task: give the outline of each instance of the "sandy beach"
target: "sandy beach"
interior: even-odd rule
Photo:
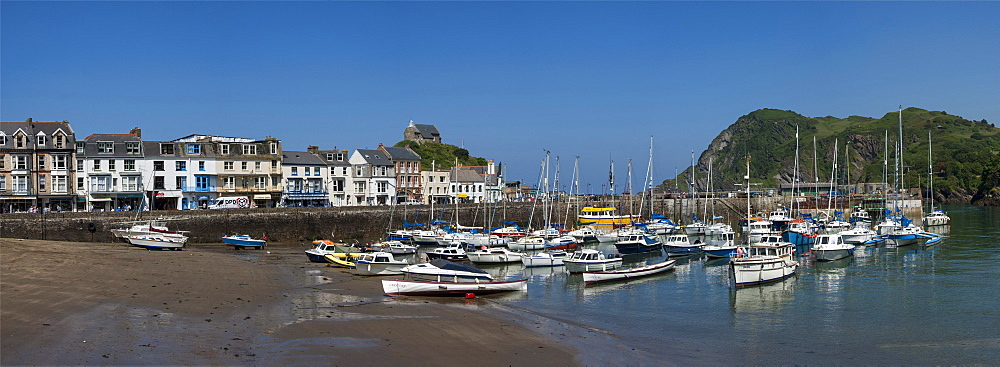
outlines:
[[[234,250],[221,244],[195,244],[182,251],[150,251],[120,243],[87,243],[0,239],[0,362],[4,365],[257,365],[425,365],[446,366],[469,365],[574,365],[603,363],[592,359],[595,346],[616,338],[607,334],[510,308],[487,297],[474,300],[384,296],[378,278],[355,276],[346,270],[308,262],[303,244],[271,244],[264,250]]]

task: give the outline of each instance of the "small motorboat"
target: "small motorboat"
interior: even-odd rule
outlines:
[[[677,260],[665,260],[665,261],[653,264],[632,268],[595,272],[583,272],[583,277],[585,284],[589,284],[606,281],[622,280],[647,276],[667,271],[673,269]]]
[[[552,251],[546,251],[536,254],[522,257],[521,260],[525,267],[561,266],[565,265],[564,260],[570,257],[568,252],[561,250],[556,250]]]
[[[620,238],[614,244],[620,254],[635,254],[662,250],[663,244],[655,236],[643,233],[634,233]]]
[[[764,236],[762,242],[753,244],[746,248],[738,249],[739,255],[730,261],[730,271],[735,286],[740,287],[779,281],[793,275],[798,266],[798,262],[793,259],[795,244],[780,241],[780,237],[774,236]]]
[[[334,254],[328,254],[323,257],[329,263],[328,267],[333,265],[344,268],[352,269],[356,268],[356,264],[352,261],[347,258],[342,258],[338,257]]]
[[[816,237],[815,245],[810,250],[814,257],[818,261],[832,261],[842,259],[853,255],[855,250],[855,245],[846,243],[840,234],[827,234]]]
[[[258,249],[266,246],[266,238],[262,239],[254,239],[247,235],[231,235],[222,238],[223,243],[233,246],[235,250],[253,248]]]
[[[512,281],[492,282],[437,282],[402,280],[382,280],[384,292],[390,296],[462,296],[470,294],[480,295],[527,290],[527,278]]]
[[[414,254],[417,250],[417,246],[411,245],[406,244],[401,241],[388,240],[390,241],[387,241],[376,243],[371,246],[374,251],[379,251],[388,252],[394,255],[399,255]]]
[[[182,250],[187,242],[188,237],[177,233],[149,233],[145,234],[127,235],[124,238],[132,245],[149,249],[157,249]]]
[[[489,248],[484,246],[481,249],[473,251],[466,252],[468,259],[474,263],[508,263],[521,262],[527,255],[523,253],[511,251],[505,248]]]
[[[428,260],[442,259],[452,261],[464,261],[469,259],[464,249],[462,249],[458,244],[454,244],[447,247],[439,247],[425,253]]]
[[[662,243],[667,252],[673,255],[680,254],[695,254],[700,252],[703,245],[702,243],[691,243],[688,235],[682,234],[675,234],[667,237],[667,239]]]
[[[573,253],[569,259],[563,260],[567,270],[571,273],[579,273],[587,271],[606,271],[620,268],[623,261],[620,255],[616,254],[610,255],[606,255],[602,252],[594,249],[584,249]]]
[[[440,282],[488,282],[493,280],[492,276],[486,272],[469,264],[461,264],[441,259],[435,259],[428,263],[424,263],[406,266],[399,270],[406,275],[406,280],[417,281]]]
[[[326,255],[333,255],[338,258],[344,259],[356,257],[362,253],[362,251],[352,246],[327,240],[317,240],[312,243],[316,245],[305,252],[311,262],[327,263]]]
[[[362,275],[395,275],[402,274],[402,268],[411,265],[408,261],[394,259],[393,254],[388,252],[374,252],[364,254],[354,261],[357,270],[357,274]]]

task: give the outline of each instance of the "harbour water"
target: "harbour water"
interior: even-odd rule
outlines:
[[[530,276],[528,292],[494,300],[552,318],[571,321],[614,334],[635,350],[638,365],[662,361],[672,364],[996,364],[1000,356],[1000,208],[956,205],[943,207],[953,219],[951,226],[930,229],[948,236],[938,244],[895,247],[882,245],[859,248],[854,257],[827,263],[815,262],[801,251],[797,254],[800,265],[795,276],[774,284],[736,289],[732,285],[726,260],[709,260],[702,256],[679,258],[674,272],[623,283],[585,287],[580,276],[568,274],[561,268],[523,268],[520,264],[482,267],[497,276]],[[626,257],[626,264],[655,260],[649,256]]]

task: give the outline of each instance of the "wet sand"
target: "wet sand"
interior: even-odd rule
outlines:
[[[307,262],[302,244],[270,244],[266,250],[234,250],[221,244],[195,244],[182,251],[150,251],[120,243],[85,243],[0,239],[0,365],[184,364],[213,365],[474,365],[574,365],[594,363],[581,348],[612,336],[508,308],[486,296],[477,300],[384,296],[378,277],[353,276],[348,270]]]

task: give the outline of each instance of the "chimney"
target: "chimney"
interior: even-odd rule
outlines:
[[[130,130],[129,134],[133,135],[141,139],[141,128],[137,127],[135,127]]]
[[[307,149],[308,152],[314,154],[318,154],[318,147],[316,146],[308,146]]]
[[[381,147],[382,149],[383,145],[380,141],[379,146],[380,149]]]
[[[30,123],[33,122],[33,119],[29,117],[29,119],[28,117],[25,121],[26,123]]]

